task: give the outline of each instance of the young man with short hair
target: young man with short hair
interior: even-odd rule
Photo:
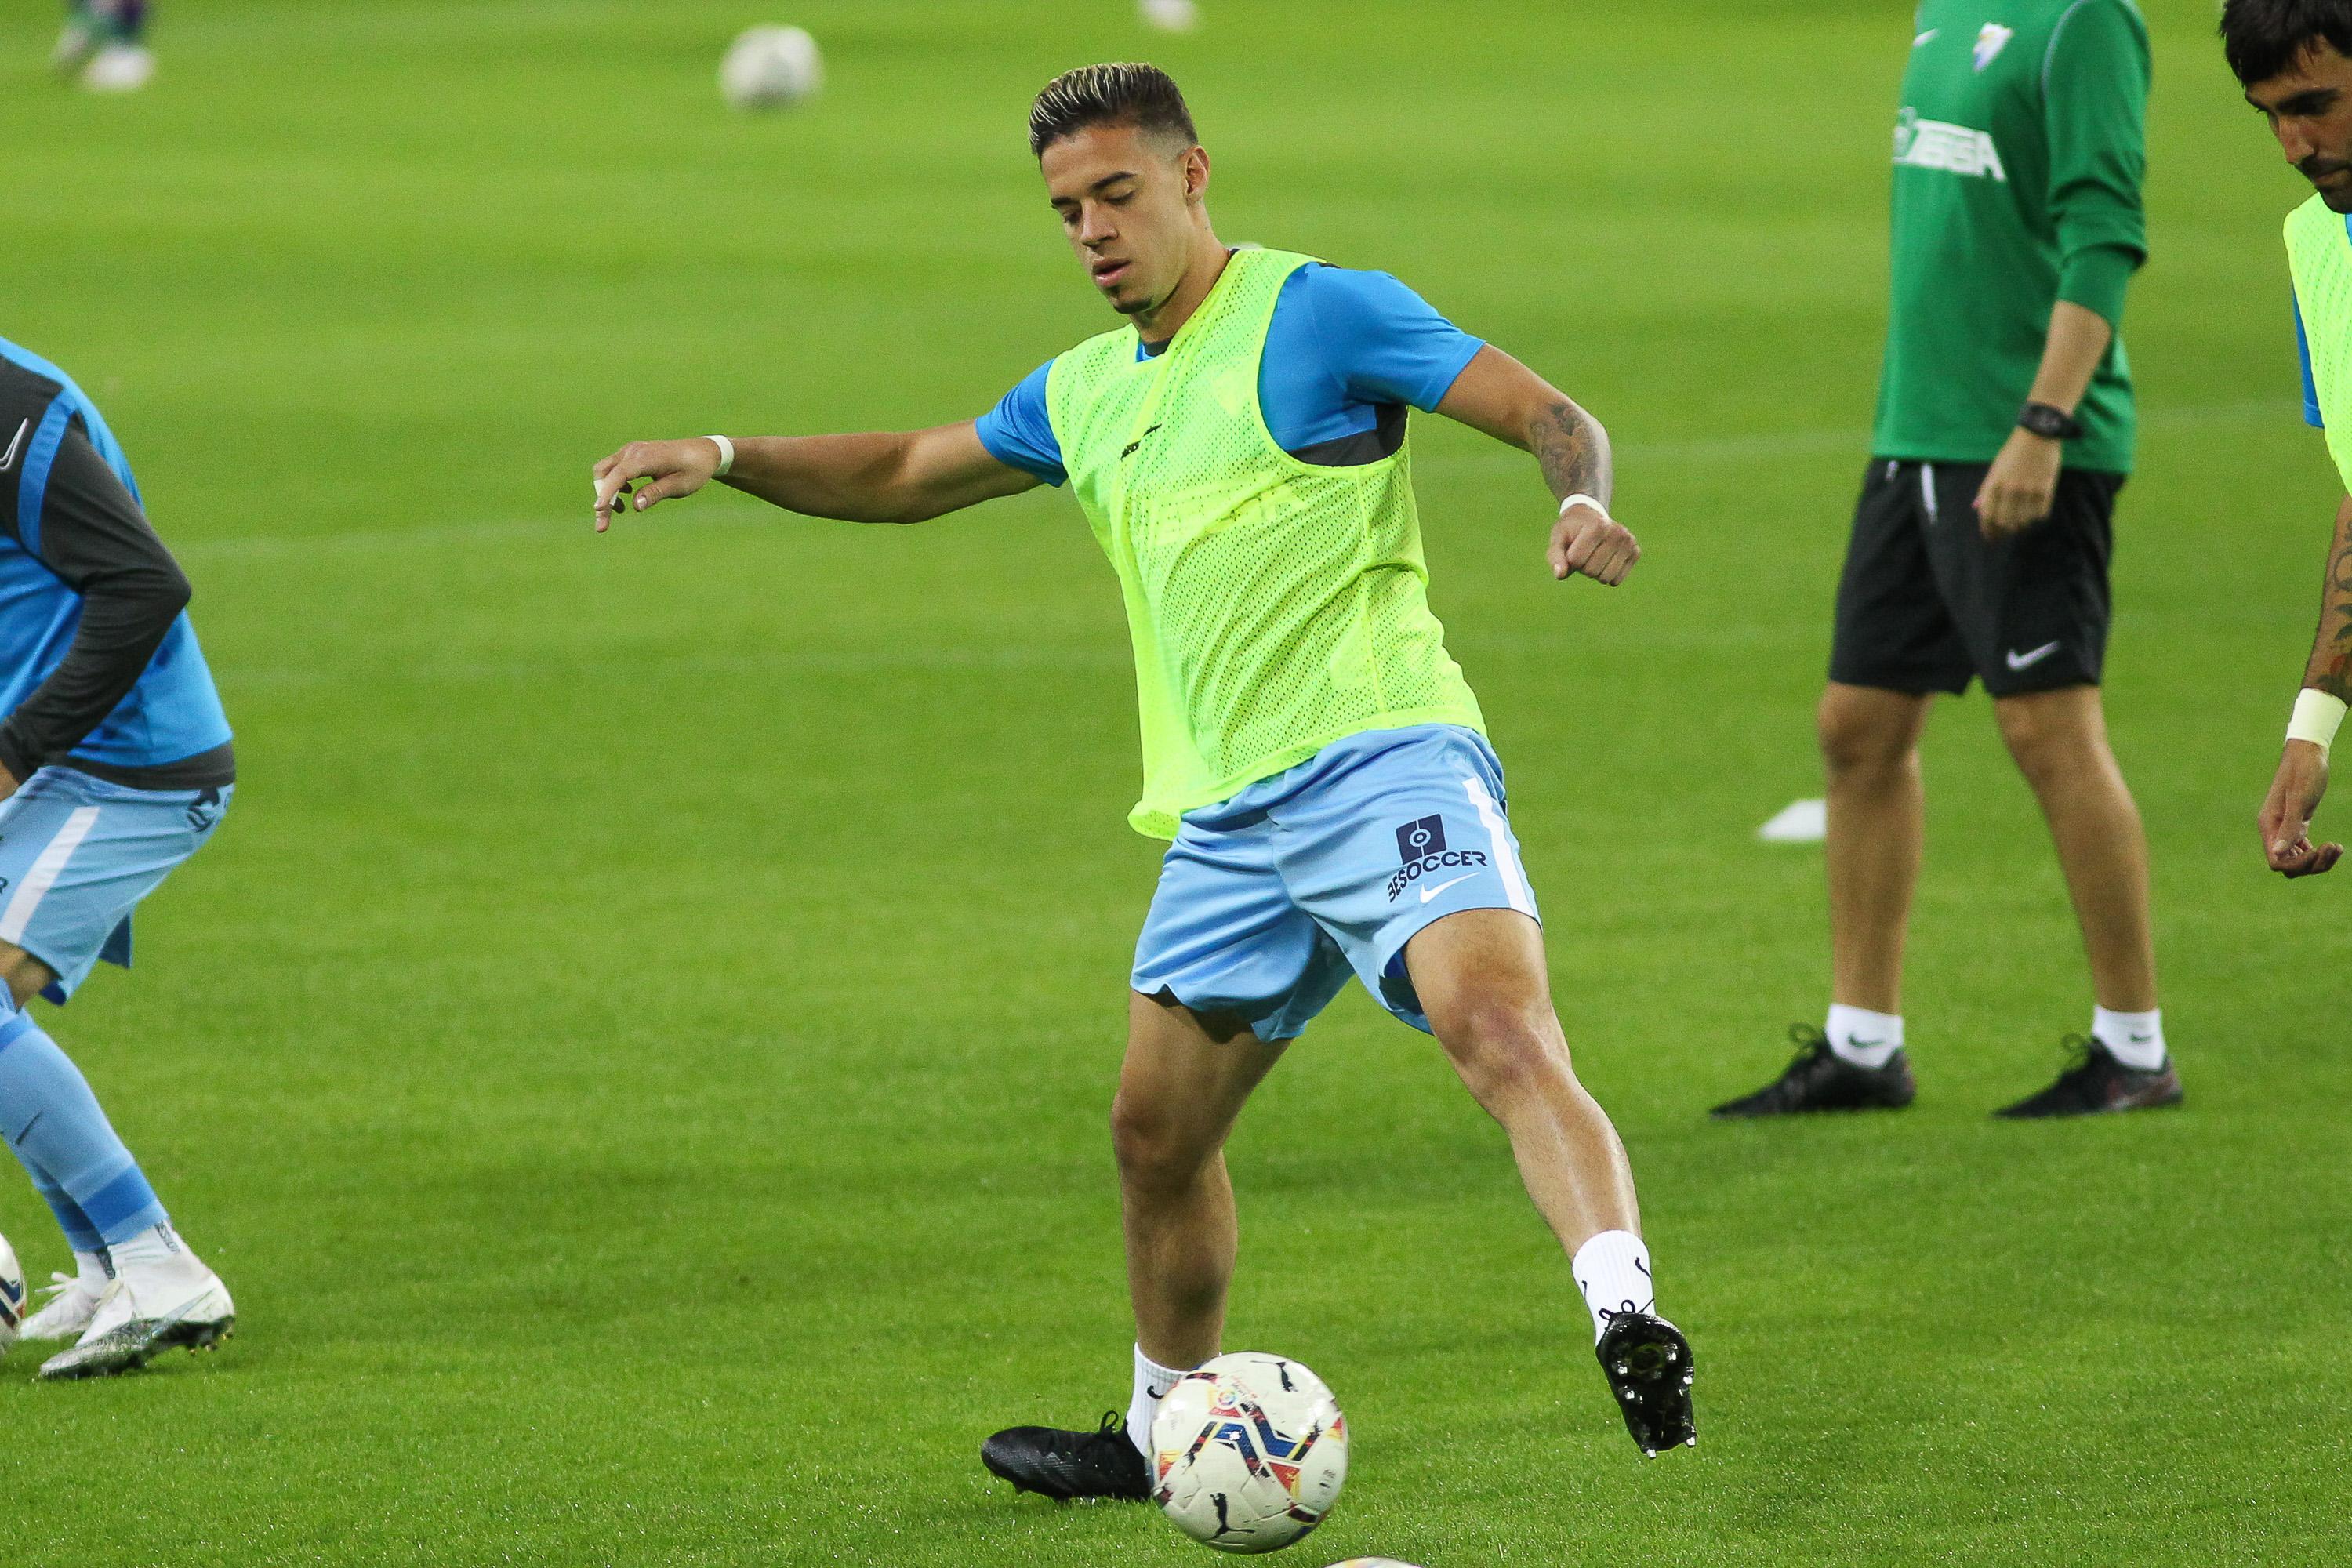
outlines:
[[[1506,1129],[1529,1194],[1570,1256],[1620,1414],[1645,1453],[1693,1441],[1690,1347],[1655,1309],[1629,1165],[1611,1122],[1577,1081],[1550,999],[1541,935],[1480,711],[1431,611],[1405,446],[1408,407],[1433,409],[1532,453],[1559,504],[1549,531],[1549,570],[1617,584],[1639,559],[1635,539],[1607,515],[1612,479],[1606,433],[1574,403],[1502,352],[1463,334],[1393,279],[1218,242],[1205,206],[1211,167],[1177,86],[1154,67],[1113,64],[1068,72],[1033,105],[1030,141],[1066,237],[1104,300],[1130,323],[1055,357],[981,419],[914,434],[635,443],[596,464],[598,521],[692,492],[716,478],[798,513],[908,523],[1045,483],[1069,482],[1120,578],[1136,655],[1146,779],[1132,825],[1172,842],[1130,974],[1129,1034],[1113,1117],[1137,1338],[1129,1412],[1093,1431],[1013,1427],[987,1441],[984,1463],[1018,1487],[1058,1497],[1147,1498],[1150,1417],[1175,1379],[1219,1352],[1237,1233],[1223,1146],[1249,1094],[1352,973],[1401,1020],[1435,1034],[1471,1090]]]
[[[1927,0],[1919,7],[1894,145],[1892,310],[1873,450],[1837,599],[1831,670],[1818,721],[1828,775],[1828,866],[1832,953],[1832,1004],[1823,1030],[1799,1026],[1800,1054],[1775,1082],[1714,1110],[1718,1118],[1907,1107],[1914,1096],[1900,994],[1904,947],[1925,832],[1917,744],[1935,697],[1983,682],[2002,736],[2048,821],[2087,951],[2095,1007],[2077,1059],[2048,1088],[1998,1112],[2014,1119],[2066,1116],[2175,1104],[2182,1098],[2158,1013],[2145,834],[2107,739],[2100,690],[2109,624],[2113,508],[2133,463],[2136,419],[2130,370],[2118,333],[2129,281],[2147,256],[2141,188],[2150,58],[2146,27],[2131,0]]]
[[[2313,183],[2316,193],[2286,220],[2307,422],[2322,429],[2348,493],[2352,491],[2352,0],[2228,0],[2220,24],[2227,56],[2250,103],[2264,114],[2288,162]],[[2284,877],[2294,878],[2330,871],[2344,853],[2341,844],[2313,845],[2308,829],[2327,788],[2330,748],[2352,699],[2352,492],[2339,502],[2324,586],[2320,620],[2273,783],[2257,817],[2266,861]]]

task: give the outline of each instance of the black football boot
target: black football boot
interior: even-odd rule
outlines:
[[[1631,1436],[1646,1458],[1664,1449],[1696,1444],[1691,1386],[1695,1362],[1687,1341],[1674,1325],[1652,1313],[1630,1311],[1612,1316],[1595,1350]]]
[[[2157,1069],[2140,1069],[2123,1063],[2102,1043],[2091,1037],[2072,1035],[2063,1043],[2073,1055],[2067,1067],[2049,1088],[1993,1113],[2005,1119],[2036,1119],[2088,1115],[2177,1106],[2184,1102],[2184,1092],[2169,1055]]]
[[[1801,1024],[1791,1026],[1790,1038],[1801,1048],[1780,1077],[1756,1092],[1715,1107],[1709,1114],[1717,1119],[1754,1118],[1824,1111],[1902,1109],[1911,1104],[1916,1090],[1905,1052],[1898,1047],[1884,1066],[1874,1068],[1861,1067],[1837,1055],[1822,1031]]]
[[[1076,1431],[1024,1426],[1000,1431],[986,1440],[981,1452],[983,1464],[992,1473],[1013,1484],[1017,1492],[1035,1492],[1062,1502],[1084,1498],[1141,1501],[1150,1498],[1150,1474],[1145,1460],[1127,1435],[1124,1423],[1115,1413],[1106,1413],[1097,1431]]]

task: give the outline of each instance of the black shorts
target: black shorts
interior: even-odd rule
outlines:
[[[1873,458],[1864,487],[1837,596],[1830,679],[1835,682],[1918,694],[1964,692],[1974,677],[1996,698],[2100,682],[2109,625],[2113,510],[2126,477],[2106,472],[2067,470],[2062,474],[2050,518],[1997,544],[1984,540],[1973,505],[1988,467]]]

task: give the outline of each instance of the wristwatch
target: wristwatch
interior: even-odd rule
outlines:
[[[2018,426],[2040,437],[2061,441],[2074,440],[2083,434],[2083,426],[2075,417],[2056,406],[2037,402],[2029,402],[2023,405],[2016,422]]]

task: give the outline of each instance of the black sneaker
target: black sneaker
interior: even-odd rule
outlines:
[[[1876,1068],[1863,1068],[1838,1056],[1822,1031],[1801,1024],[1790,1026],[1790,1038],[1801,1048],[1780,1078],[1756,1092],[1715,1107],[1709,1114],[1717,1119],[1750,1118],[1819,1111],[1902,1109],[1911,1104],[1916,1090],[1906,1054],[1899,1047],[1885,1065]]]
[[[998,1431],[982,1445],[982,1460],[990,1472],[1013,1484],[1017,1493],[1033,1491],[1055,1500],[1097,1499],[1140,1501],[1150,1498],[1150,1475],[1145,1460],[1128,1436],[1122,1418],[1107,1412],[1098,1429],[1088,1433],[1027,1426]]]
[[[1646,1458],[1654,1458],[1661,1449],[1696,1444],[1691,1391],[1695,1362],[1687,1341],[1675,1326],[1652,1313],[1631,1311],[1612,1316],[1595,1351],[1633,1438]]]
[[[2176,1106],[2184,1102],[2184,1092],[2169,1056],[2157,1069],[2139,1069],[2123,1063],[2102,1043],[2092,1037],[2070,1035],[2063,1043],[2074,1058],[2051,1087],[1993,1113],[2006,1119],[2034,1119],[2096,1114]]]

